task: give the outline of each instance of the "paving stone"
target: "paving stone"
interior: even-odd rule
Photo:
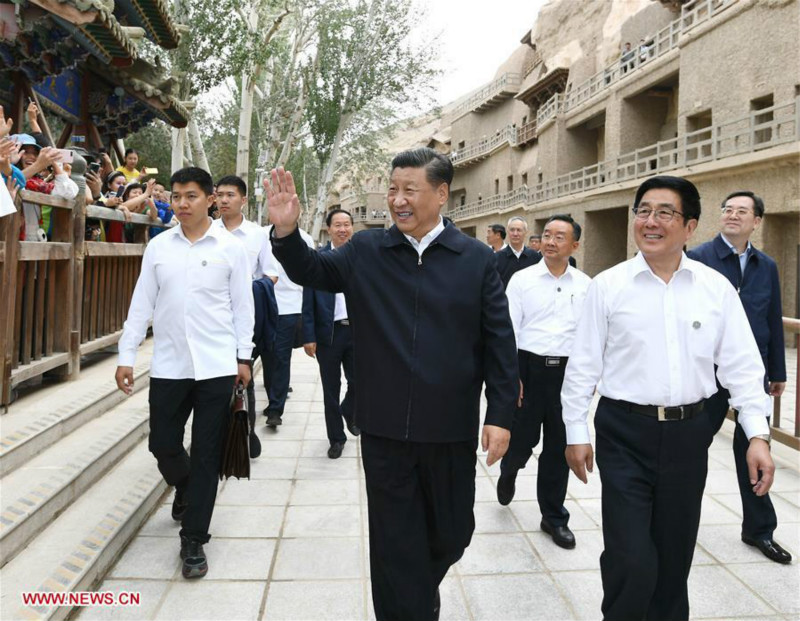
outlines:
[[[319,480],[332,479],[352,479],[354,480],[358,478],[358,471],[361,466],[358,459],[354,457],[342,457],[338,459],[332,460],[326,457],[301,457],[298,461],[296,476],[297,479]]]
[[[154,537],[140,536],[133,540],[109,574],[111,578],[128,578],[133,579],[142,578],[170,580],[180,568],[179,552],[180,548],[180,542],[177,532],[173,540],[162,537]]]
[[[224,505],[255,506],[263,505],[282,506],[287,505],[291,489],[291,480],[273,480],[265,479],[243,480],[229,479],[225,484],[222,490],[218,494],[216,501],[216,507]]]
[[[551,577],[544,574],[528,574],[509,576],[468,576],[462,578],[468,604],[474,618],[487,621],[492,620],[530,620],[539,619],[551,621],[574,618],[572,613],[556,587]]]
[[[718,502],[714,496],[704,495],[702,502],[700,524],[704,525],[715,524],[741,524],[741,517],[729,509],[725,504]]]
[[[333,505],[321,506],[313,506],[292,506],[288,509],[285,528],[283,533],[283,537],[331,537],[335,536],[344,537],[361,536],[360,512],[358,507]]]
[[[122,593],[131,594],[135,593],[139,595],[139,605],[109,607],[105,606],[94,606],[81,608],[77,618],[81,621],[138,621],[152,618],[161,599],[171,583],[164,581],[122,579],[124,580],[106,579],[102,585],[102,591],[111,592],[118,594]]]
[[[569,602],[576,614],[575,618],[581,620],[590,620],[594,621],[602,616],[601,607],[603,595],[601,575],[599,569],[592,571],[569,571],[555,572],[551,575],[560,589],[562,594]]]
[[[521,524],[522,530],[528,532],[540,530],[541,516],[539,505],[537,501],[529,501],[517,502],[516,499],[509,506]],[[569,526],[573,531],[591,529],[596,529],[597,525],[582,509],[580,505],[574,500],[567,499],[564,505],[570,514]]]
[[[800,616],[800,566],[796,563],[789,565],[781,565],[768,561],[763,563],[731,565],[728,567],[737,577],[771,605],[783,613]]]
[[[327,458],[327,452],[331,444],[326,437],[325,439],[307,439],[302,443],[301,457],[312,457],[319,458],[323,457]],[[345,432],[348,436],[343,449],[342,457],[353,458],[357,456],[357,448],[358,444],[357,440]]]
[[[297,465],[297,458],[271,457],[265,457],[263,453],[261,457],[251,461],[251,480],[256,479],[293,479]]]
[[[235,539],[215,537],[203,547],[208,557],[209,571],[204,580],[264,580],[268,578],[276,544],[276,539]]]
[[[295,506],[310,505],[349,505],[358,506],[360,501],[359,494],[361,483],[357,480],[324,481],[306,480],[297,480],[295,485],[291,500],[291,504]]]
[[[725,568],[718,566],[701,566],[692,568],[689,578],[690,617],[695,618],[720,617],[727,618],[740,617],[748,615],[768,615],[776,612],[761,599],[752,593],[747,587],[728,572]]]
[[[476,503],[474,507],[474,511],[476,526],[475,533],[496,533],[517,532],[519,529],[513,515],[508,507],[501,506],[496,502],[492,503]]]
[[[462,621],[470,618],[462,588],[458,579],[451,572],[443,580],[440,586],[440,595],[441,599],[440,618],[441,621]],[[372,621],[376,618],[374,611],[371,589],[371,585],[368,583],[367,612],[367,618]]]
[[[571,550],[561,548],[555,544],[550,536],[542,532],[533,532],[528,535],[546,568],[552,571],[567,570],[599,569],[599,559],[604,547],[602,535],[599,531],[576,531],[576,547]]]
[[[253,461],[263,458],[283,457],[294,458],[299,457],[302,447],[302,441],[298,440],[292,440],[284,439],[276,435],[274,438],[266,438],[267,433],[272,433],[265,431],[263,436],[261,436],[262,446],[262,456]]]
[[[139,533],[140,536],[165,537],[173,538],[177,540],[179,536],[180,524],[172,519],[171,514],[172,494],[170,494],[167,501],[156,510],[145,523]]]
[[[235,581],[231,582],[207,580],[183,580],[173,583],[154,619],[167,621],[222,620],[257,621],[266,582],[255,582]]]
[[[485,574],[521,573],[540,571],[543,567],[522,534],[490,534],[484,535],[478,534],[473,536],[470,545],[457,565],[458,572],[462,575]]]
[[[270,583],[263,620],[285,621],[300,620],[304,621],[321,620],[352,620],[365,618],[365,599],[363,583],[359,581],[320,581],[286,582],[274,581]]]
[[[362,564],[363,558],[361,539],[356,537],[350,538],[302,538],[281,540],[273,573],[272,580],[357,579],[364,575]]]
[[[273,538],[278,537],[285,512],[285,507],[261,506],[217,506],[214,510],[210,527],[210,533],[215,537],[240,538]]]

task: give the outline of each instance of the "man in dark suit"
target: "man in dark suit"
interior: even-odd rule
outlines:
[[[528,228],[527,222],[522,217],[516,216],[509,220],[506,227],[508,244],[495,253],[496,265],[505,289],[514,273],[539,262],[542,257],[541,253],[530,249],[525,244],[525,238]]]
[[[353,413],[354,357],[351,328],[344,295],[305,287],[303,291],[303,306],[302,310],[304,349],[306,354],[317,359],[323,390],[326,429],[330,446],[327,453],[329,458],[336,459],[341,456],[346,440],[342,419],[352,435],[358,436],[360,432],[354,422]],[[350,213],[341,209],[334,209],[327,214],[326,223],[331,242],[320,251],[329,252],[340,248],[349,241],[353,233],[353,221]],[[342,368],[347,382],[347,388],[344,399],[340,402]]]
[[[505,247],[506,231],[504,226],[500,224],[492,224],[487,229],[487,234],[486,238],[487,242],[494,252],[497,252],[501,250]]]
[[[763,199],[748,191],[738,191],[729,195],[722,203],[721,232],[713,239],[688,252],[688,256],[703,263],[724,275],[737,290],[757,343],[766,372],[765,389],[772,396],[780,396],[785,389],[786,375],[780,287],[776,263],[773,259],[750,244],[750,237],[761,222],[764,212]],[[743,508],[742,541],[757,548],[770,560],[780,563],[791,563],[792,556],[772,539],[777,524],[777,516],[768,494],[758,496],[752,492],[745,455],[749,444],[741,426],[737,421],[734,434],[733,450]],[[728,412],[730,394],[719,385],[719,391],[706,400],[704,407],[716,432],[720,429]]]
[[[465,235],[439,214],[447,202],[454,169],[449,159],[428,147],[400,153],[393,159],[387,201],[394,224],[390,229],[361,231],[338,251],[317,254],[307,249],[296,230],[301,209],[290,173],[274,169],[266,186],[271,221],[275,224],[272,250],[291,278],[305,286],[345,293],[355,346],[356,422],[362,431],[361,446],[368,498],[372,592],[377,620],[429,621],[438,617],[438,586],[452,564],[462,556],[474,529],[475,472],[481,388],[486,383],[487,406],[482,436],[483,450],[488,450],[487,463],[493,464],[506,452],[515,405],[519,397],[518,367],[512,324],[490,248]]]

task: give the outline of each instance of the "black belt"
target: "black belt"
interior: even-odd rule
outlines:
[[[666,406],[642,405],[622,400],[611,399],[604,397],[602,398],[628,411],[656,418],[660,421],[677,421],[689,419],[703,412],[704,406],[704,401],[702,400],[696,403],[682,406]]]
[[[541,356],[525,350],[520,350],[523,354],[532,359],[532,361],[546,367],[559,367],[566,366],[569,357],[549,356]]]
[[[334,322],[334,325],[347,326],[351,325],[350,324],[349,319],[343,319]]]

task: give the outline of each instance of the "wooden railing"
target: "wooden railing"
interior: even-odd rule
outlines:
[[[28,191],[19,191],[16,200],[17,213],[0,218],[0,262],[3,294],[0,307],[0,404],[8,406],[13,386],[49,371],[66,378],[76,378],[79,372],[81,356],[116,343],[119,337],[138,273],[151,221],[144,215],[132,214],[135,244],[121,244],[84,241],[86,216],[107,221],[123,221],[123,215],[117,210],[85,205],[83,178],[75,176],[80,191],[74,201]],[[18,241],[25,205],[51,206],[51,242]]]
[[[715,125],[650,145],[605,161],[578,169],[529,188],[526,204],[532,205],[574,194],[598,189],[609,185],[642,178],[725,158],[775,147],[800,140],[800,96],[791,102],[752,112],[735,120]],[[494,200],[482,200],[466,204],[452,211],[452,217],[459,219],[493,211],[498,208]]]
[[[794,343],[797,354],[796,368],[794,369],[795,377],[794,429],[793,434],[781,429],[781,397],[775,397],[773,403],[773,413],[771,422],[772,434],[775,440],[799,450],[800,450],[800,319],[783,317],[783,326],[785,331],[794,335]],[[787,374],[791,373],[791,369],[787,369]]]
[[[681,15],[654,35],[645,38],[645,45],[643,50],[637,46],[628,53],[581,83],[571,88],[565,96],[563,107],[564,113],[584,103],[622,79],[630,75],[646,64],[652,64],[653,59],[661,57],[679,46],[680,38],[696,26],[715,16],[739,0],[693,0],[682,6]]]

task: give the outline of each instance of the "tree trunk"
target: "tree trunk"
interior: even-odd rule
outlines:
[[[249,185],[249,180],[248,178],[249,166],[250,139],[253,109],[254,87],[254,81],[244,73],[242,76],[240,113],[238,129],[237,146],[236,175],[240,177]]]
[[[341,114],[338,127],[328,160],[324,165],[320,173],[320,181],[317,190],[317,200],[311,235],[314,240],[318,240],[322,228],[322,224],[327,210],[327,198],[330,185],[332,183],[341,145],[342,139],[350,124],[352,119],[352,113],[347,113]]]
[[[199,167],[207,171],[211,174],[211,172],[195,117],[193,115],[190,120],[187,129],[187,133],[189,141],[194,158],[194,165]]]
[[[172,135],[172,155],[171,162],[172,174],[183,167],[184,157],[184,148],[185,130],[176,128],[173,127],[171,131]]]

